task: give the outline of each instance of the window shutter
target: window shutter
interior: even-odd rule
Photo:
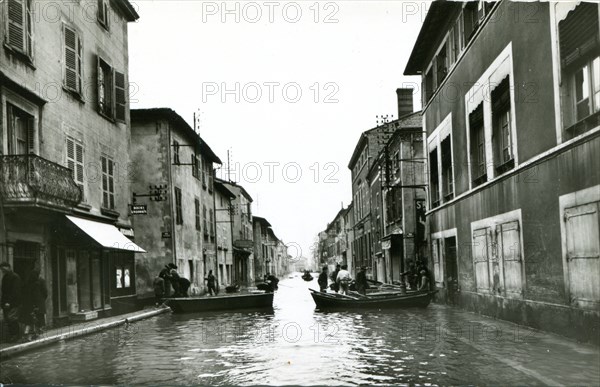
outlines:
[[[597,309],[600,305],[600,280],[598,274],[600,270],[600,240],[598,206],[598,202],[565,209],[565,225],[567,248],[567,257],[570,300],[575,306]]]
[[[27,129],[28,153],[31,154],[35,154],[35,133],[34,120],[33,118],[29,118],[28,120],[27,118]]]
[[[28,2],[24,5],[27,13],[26,26],[27,39],[26,44],[26,53],[31,59],[34,55],[33,48],[34,39],[33,26],[33,19],[34,21],[32,10],[31,3]]]
[[[21,51],[25,51],[25,37],[26,33],[25,28],[25,0],[8,0],[8,26],[7,43],[11,46]]]
[[[97,62],[97,67],[96,65],[97,71],[97,95],[98,107],[99,111],[103,111],[104,97],[104,78],[101,65],[101,60],[100,56],[96,56]]]
[[[103,24],[107,23],[106,22],[106,17],[104,4],[104,0],[98,0],[97,4],[98,12],[98,20]]]
[[[489,269],[490,237],[490,228],[484,228],[473,231],[473,250],[472,252],[475,269],[476,288],[478,292],[489,293],[490,287]]]
[[[124,74],[116,71],[114,72],[115,88],[115,119],[122,121],[125,121],[126,97],[125,78]]]
[[[77,167],[77,180],[78,182],[83,183],[83,156],[83,146],[80,144],[76,143],[75,146],[75,155]]]
[[[503,276],[505,290],[507,297],[522,297],[522,280],[523,276],[522,271],[523,267],[522,263],[519,224],[518,220],[513,222],[505,223],[500,226],[500,241],[499,245],[503,262]]]
[[[591,55],[600,52],[599,27],[598,4],[581,2],[575,9],[570,12],[566,18],[559,23],[559,43],[562,66],[566,68]]]
[[[78,76],[77,65],[80,55],[77,46],[78,38],[75,31],[65,25],[64,28],[65,57],[65,86],[70,89],[77,91],[78,89]]]

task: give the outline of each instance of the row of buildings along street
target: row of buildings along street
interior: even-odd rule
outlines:
[[[403,74],[421,76],[422,111],[413,112],[411,89],[397,89],[398,119],[380,119],[376,127],[362,132],[350,157],[352,203],[339,211],[319,236],[317,255],[323,265],[347,264],[354,273],[364,265],[371,280],[400,283],[406,280],[402,274],[421,263],[427,267],[439,302],[456,305],[472,311],[586,341],[598,341],[600,294],[600,236],[599,232],[600,178],[598,155],[600,151],[600,36],[598,3],[581,2],[537,3],[534,23],[524,21],[532,8],[524,2],[432,2]]]
[[[211,148],[183,118],[170,108],[129,109],[128,25],[140,18],[128,0],[103,0],[62,5],[59,23],[32,15],[41,2],[26,0],[7,0],[0,3],[0,116],[0,261],[8,262],[24,281],[34,269],[39,269],[49,288],[46,310],[50,325],[119,314],[138,309],[154,301],[153,280],[166,264],[176,264],[179,275],[191,281],[191,294],[198,295],[206,291],[205,278],[211,269],[222,287],[233,284],[250,286],[268,272],[280,276],[287,272],[288,252],[268,221],[252,214],[252,197],[240,184],[216,178],[215,173],[222,161]]]

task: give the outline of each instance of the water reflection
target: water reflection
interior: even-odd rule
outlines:
[[[577,374],[580,381],[598,381],[598,371],[588,365],[598,361],[598,351],[577,345],[577,356],[559,356],[569,342],[542,335],[529,342],[515,340],[519,336],[516,327],[432,304],[429,308],[394,311],[317,312],[306,286],[317,288],[316,280],[308,284],[298,278],[282,280],[271,312],[208,313],[181,315],[163,315],[125,327],[52,346],[2,363],[2,379],[18,383],[124,384],[192,384],[253,385],[257,384],[350,385],[366,384],[373,385],[406,384],[429,385],[466,384],[480,385],[503,384],[545,385],[544,372],[534,373],[521,369],[529,365],[538,370],[547,367],[553,381],[563,382],[557,374],[556,368],[567,367],[570,371],[565,376]]]

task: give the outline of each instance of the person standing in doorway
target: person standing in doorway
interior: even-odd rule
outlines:
[[[0,303],[7,326],[8,330],[8,341],[13,342],[19,340],[21,336],[21,331],[19,322],[19,318],[22,295],[22,285],[20,276],[12,271],[11,265],[7,262],[2,262],[0,265],[0,269],[3,273],[1,290],[2,294],[0,299]]]
[[[45,327],[46,301],[48,294],[47,288],[45,280],[40,277],[40,269],[33,269],[24,287],[24,294],[22,308],[23,323],[25,324],[25,332],[28,340],[37,338],[42,332],[43,327]]]

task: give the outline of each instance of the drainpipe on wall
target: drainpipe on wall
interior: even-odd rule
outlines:
[[[172,259],[174,264],[177,265],[176,241],[175,228],[174,204],[172,199],[174,195],[174,189],[172,175],[172,154],[171,145],[172,141],[171,130],[171,125],[170,121],[167,125],[167,138],[168,142],[167,147],[167,153],[168,159],[167,163],[168,171],[169,189],[171,193],[167,198],[168,202],[171,221],[171,231],[172,253],[173,254]]]

